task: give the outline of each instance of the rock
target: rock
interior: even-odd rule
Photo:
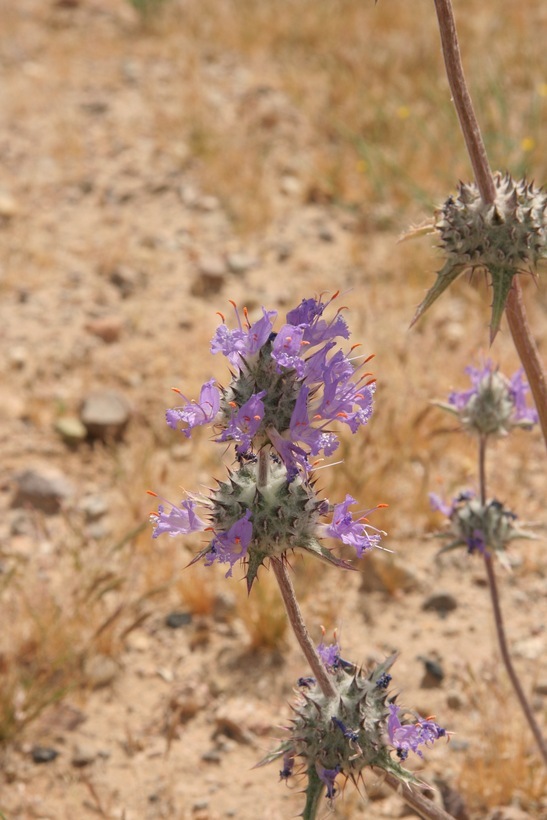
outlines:
[[[76,745],[74,748],[71,759],[71,764],[75,767],[82,768],[94,762],[97,756],[96,750],[87,744],[82,743]]]
[[[91,522],[96,521],[104,516],[108,510],[108,504],[102,495],[86,495],[79,506],[81,510],[84,514],[87,522]]]
[[[243,253],[230,253],[227,258],[227,264],[230,271],[235,274],[241,274],[255,266],[256,260],[252,257]]]
[[[381,591],[393,594],[399,591],[407,592],[420,588],[422,584],[418,575],[401,561],[391,554],[374,551],[367,555],[362,564],[361,589],[365,591]]]
[[[201,272],[191,285],[190,291],[192,295],[201,298],[207,298],[219,293],[224,283],[225,277],[224,273],[220,275]]]
[[[96,689],[106,687],[112,683],[120,671],[117,663],[109,656],[100,653],[86,659],[84,666],[84,674],[91,688]]]
[[[55,424],[55,430],[67,444],[74,445],[85,439],[87,435],[87,431],[80,419],[74,416],[66,416],[57,420]]]
[[[198,210],[208,213],[218,210],[220,206],[220,201],[216,196],[208,195],[203,195],[195,200],[194,207]]]
[[[438,660],[425,658],[420,658],[424,665],[425,673],[419,686],[426,689],[437,688],[441,685],[445,675],[443,668]]]
[[[545,639],[542,635],[537,635],[532,637],[515,642],[513,649],[514,656],[517,657],[532,661],[536,660],[544,654],[545,648]]]
[[[60,510],[63,503],[75,493],[71,482],[60,472],[52,468],[27,469],[15,476],[16,486],[16,493],[12,503],[12,507],[20,507],[31,506],[48,514],[55,514]]]
[[[0,218],[11,219],[19,213],[19,208],[15,199],[12,195],[5,191],[0,191]]]
[[[192,615],[190,612],[174,611],[166,616],[165,622],[166,626],[172,629],[177,629],[187,625],[191,624],[192,620]]]
[[[146,276],[124,265],[120,265],[111,271],[109,277],[110,282],[117,288],[122,298],[125,299],[133,295],[138,288],[146,283]]]
[[[113,439],[117,440],[121,438],[130,418],[130,407],[124,396],[115,390],[103,390],[90,393],[84,400],[80,413],[80,419],[85,426],[89,437],[105,440]]]
[[[59,753],[55,748],[37,745],[32,747],[31,754],[33,762],[37,764],[49,763],[56,759]]]
[[[448,708],[449,708],[455,711],[460,711],[464,708],[465,704],[464,700],[461,694],[455,690],[453,690],[447,693],[446,701]]]
[[[17,345],[9,348],[8,357],[10,364],[14,369],[21,370],[26,366],[29,357],[28,350],[25,346]]]
[[[294,196],[300,193],[302,189],[301,182],[293,175],[287,174],[282,177],[280,185],[280,189],[282,193],[288,196]]]
[[[458,605],[456,598],[450,594],[446,593],[436,593],[426,598],[422,605],[422,610],[427,611],[436,611],[441,617],[445,617],[450,612],[456,609]]]
[[[534,693],[541,696],[547,696],[547,680],[540,680],[534,687]]]
[[[212,278],[223,278],[226,273],[226,264],[223,258],[219,256],[205,256],[200,259],[198,265],[198,270],[201,276]]]
[[[93,335],[103,340],[105,343],[110,344],[119,340],[123,326],[123,318],[119,316],[110,316],[97,319],[86,323],[85,329]]]

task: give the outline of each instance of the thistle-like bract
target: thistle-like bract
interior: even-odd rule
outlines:
[[[496,173],[494,177],[496,195],[494,203],[484,203],[475,183],[460,183],[457,196],[450,196],[435,214],[434,228],[440,233],[442,249],[447,259],[437,275],[437,280],[416,311],[413,324],[460,274],[468,270],[487,270],[491,276],[493,295],[490,329],[492,341],[497,333],[514,276],[523,272],[534,272],[540,259],[547,255],[546,217],[547,197],[544,191],[523,180],[515,182],[509,174]]]
[[[307,775],[307,807],[312,806],[325,787],[327,798],[334,798],[337,792],[335,781],[338,775],[356,783],[362,771],[371,766],[382,768],[408,783],[417,782],[414,776],[400,765],[411,750],[421,755],[419,747],[447,735],[446,731],[431,719],[423,720],[413,713],[410,723],[403,718],[405,712],[398,707],[386,691],[392,678],[388,671],[396,659],[394,654],[368,674],[354,665],[339,658],[339,649],[336,644],[329,647],[320,647],[320,653],[331,660],[327,667],[336,689],[336,698],[327,698],[312,677],[299,679],[299,695],[293,708],[294,716],[289,730],[290,736],[278,748],[258,764],[260,766],[282,758],[283,768],[280,773],[281,779],[288,779],[296,766]]]

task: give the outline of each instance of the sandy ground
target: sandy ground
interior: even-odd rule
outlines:
[[[411,335],[405,328],[436,266],[430,249],[395,246],[398,229],[381,231],[345,209],[305,198],[297,160],[304,153],[310,127],[280,91],[265,91],[238,55],[192,55],[192,73],[184,62],[184,31],[141,32],[128,4],[103,0],[49,3],[24,0],[3,7],[6,25],[0,48],[3,117],[0,126],[0,333],[2,338],[0,575],[3,612],[0,642],[3,714],[28,725],[8,737],[1,751],[0,808],[7,820],[92,818],[206,820],[225,818],[280,820],[296,816],[303,806],[299,786],[279,783],[276,767],[251,768],[273,745],[288,716],[293,684],[306,670],[290,635],[275,651],[262,646],[247,622],[240,581],[184,567],[197,545],[152,542],[146,522],[148,486],[175,500],[181,485],[190,490],[219,474],[221,460],[200,435],[195,446],[165,429],[162,417],[174,384],[190,395],[221,366],[207,355],[207,342],[230,298],[254,311],[262,305],[286,310],[310,294],[341,288],[355,322],[354,337],[378,354],[380,426],[345,446],[346,465],[329,485],[341,497],[357,481],[368,502],[390,501],[379,523],[390,531],[396,556],[365,559],[354,574],[293,562],[308,624],[319,640],[319,625],[339,629],[345,655],[365,665],[399,651],[393,680],[403,702],[424,715],[434,715],[454,736],[413,763],[428,781],[466,796],[471,818],[547,818],[532,744],[501,670],[482,565],[461,554],[436,560],[438,544],[429,533],[442,522],[427,509],[427,489],[449,492],[474,476],[473,450],[427,402],[450,389],[485,333],[484,291],[464,289]],[[197,71],[228,121],[243,98],[279,123],[274,150],[286,158],[272,177],[271,217],[265,228],[244,235],[234,229],[226,203],[201,181],[200,166],[171,123],[184,86]],[[544,448],[537,433],[496,445],[492,482],[499,494],[537,526],[540,539],[515,549],[513,573],[500,573],[511,647],[539,720],[545,715],[547,680],[544,621],[547,584],[543,556]],[[114,389],[130,407],[131,418],[120,439],[68,441],[60,422],[74,421],[91,392]],[[350,786],[324,816],[390,818],[404,816],[403,803],[371,775],[360,795]],[[63,481],[60,507],[51,513],[18,497],[21,472],[30,468]],[[257,609],[269,630],[283,620],[267,596]],[[455,608],[447,612],[423,608],[434,593],[447,593]],[[29,718],[41,695],[33,687],[33,674],[56,702]],[[189,612],[188,622],[173,630],[165,620],[171,611]],[[51,762],[35,763],[36,745],[56,750]],[[511,366],[515,364],[507,331],[498,344]],[[442,681],[426,675],[425,660],[441,664]],[[532,317],[540,327],[546,308],[539,300]],[[275,593],[265,570],[264,587],[270,596]],[[73,680],[62,677],[65,664],[74,669]]]

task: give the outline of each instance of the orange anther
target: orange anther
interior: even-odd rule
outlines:
[[[145,491],[150,495],[154,497],[160,497],[153,491],[149,490]]]
[[[217,315],[221,318],[223,324],[225,324],[225,318],[223,314],[221,312],[217,311],[216,314]]]
[[[182,395],[180,389],[175,387],[171,387],[172,391],[180,395]]]

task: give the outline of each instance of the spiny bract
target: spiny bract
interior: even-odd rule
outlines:
[[[450,196],[435,214],[434,226],[439,232],[446,261],[437,275],[437,280],[417,310],[413,324],[458,276],[466,270],[485,269],[491,274],[493,292],[492,313],[490,327],[492,341],[497,333],[514,276],[522,272],[534,272],[540,259],[547,255],[546,220],[547,196],[544,191],[523,180],[515,182],[509,174],[495,173],[494,178],[496,194],[494,203],[484,203],[475,183],[460,183],[457,196]]]

